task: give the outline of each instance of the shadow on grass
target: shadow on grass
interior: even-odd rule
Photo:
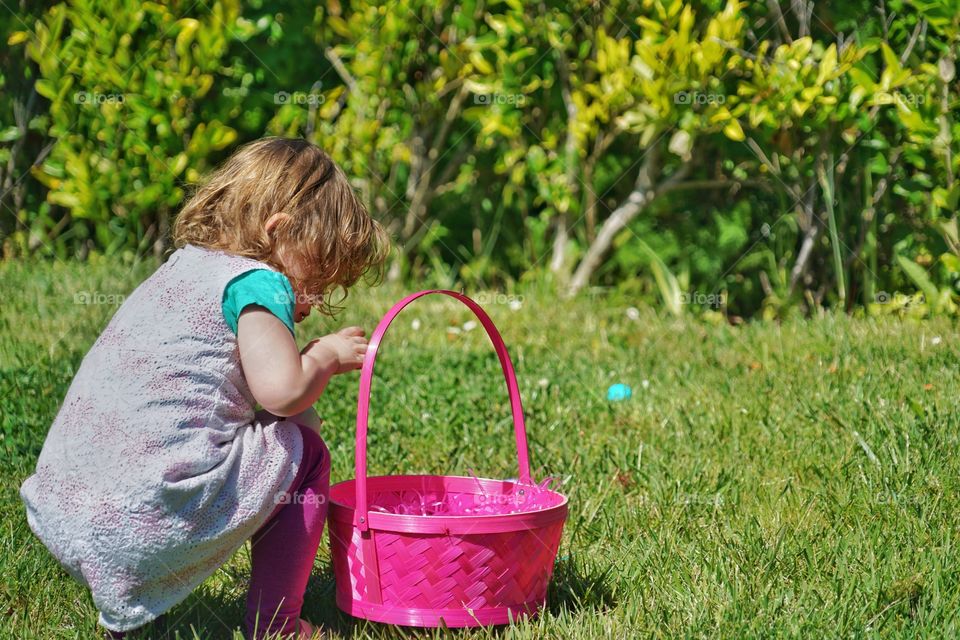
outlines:
[[[610,576],[615,566],[611,564],[604,570],[584,563],[576,554],[561,556],[556,563],[553,577],[548,592],[545,614],[556,617],[583,611],[600,613],[614,608],[618,602],[610,586]]]
[[[335,582],[329,559],[311,575],[307,588],[302,616],[324,630],[329,638],[416,638],[461,636],[499,638],[510,628],[507,624],[484,628],[443,630],[400,626],[378,623],[355,618],[340,611],[335,605]],[[166,619],[148,627],[140,637],[161,640],[214,640],[240,638],[240,625],[244,611],[244,594],[224,591],[216,592],[200,589],[184,602],[166,615]],[[616,600],[609,586],[609,572],[592,569],[568,555],[557,561],[547,598],[548,604],[540,614],[548,617],[563,616],[580,611],[601,612],[615,607]]]

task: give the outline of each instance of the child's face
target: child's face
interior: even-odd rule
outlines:
[[[295,322],[302,322],[310,313],[312,309],[312,306],[306,302],[306,295],[303,291],[298,291],[295,286],[294,290],[296,295],[296,299],[294,315]]]
[[[303,321],[310,313],[314,304],[322,303],[322,299],[316,300],[316,296],[310,296],[299,284],[308,280],[307,270],[298,258],[296,253],[282,246],[276,246],[274,250],[274,258],[282,267],[283,272],[291,282],[295,295],[294,321],[298,323]],[[278,213],[266,221],[266,229],[268,234],[286,214]]]
[[[300,283],[306,280],[306,276],[305,271],[297,260],[288,258],[286,260],[281,252],[280,260],[284,273],[290,281],[295,294],[295,300],[294,319],[296,323],[302,322],[305,318],[309,316],[313,307],[313,303],[319,303],[323,300],[315,300],[316,296],[312,296],[302,289]]]
[[[290,265],[284,263],[284,270],[290,281],[295,294],[295,299],[294,320],[298,323],[303,321],[310,313],[312,309],[311,298],[302,288],[300,284],[304,279],[304,275],[301,270],[297,268],[296,264]]]

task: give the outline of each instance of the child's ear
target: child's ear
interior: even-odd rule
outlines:
[[[273,230],[280,222],[285,220],[289,218],[288,214],[280,212],[278,212],[271,215],[267,220],[264,225],[264,229],[267,235],[270,236]]]

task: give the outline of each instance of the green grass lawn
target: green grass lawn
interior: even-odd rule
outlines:
[[[571,504],[547,609],[539,619],[504,628],[455,631],[407,630],[353,619],[336,611],[326,536],[308,590],[304,616],[341,637],[581,638],[704,637],[952,637],[960,634],[960,511],[958,507],[960,384],[957,329],[951,321],[862,320],[839,316],[781,324],[715,326],[694,320],[668,321],[645,309],[628,317],[627,302],[599,298],[565,302],[532,287],[517,310],[503,296],[478,296],[500,328],[515,361],[525,404],[535,478],[554,476]],[[0,265],[0,414],[2,446],[2,531],[0,539],[0,631],[5,638],[96,638],[96,611],[87,592],[69,578],[29,530],[17,490],[32,468],[77,364],[116,309],[109,297],[128,293],[153,267],[104,265]],[[516,475],[507,398],[493,354],[481,329],[462,331],[469,314],[447,298],[417,301],[401,315],[382,346],[373,395],[370,446],[370,473],[434,472],[506,477]],[[222,638],[238,633],[249,566],[246,548],[168,615],[168,626],[153,637]],[[333,459],[333,482],[352,478],[357,374],[336,378],[318,404]],[[345,312],[335,322],[313,316],[297,329],[301,341],[347,322],[371,329],[402,290],[385,288],[352,292]],[[616,381],[633,386],[632,400],[610,404],[604,393]],[[96,304],[76,304],[84,291]]]

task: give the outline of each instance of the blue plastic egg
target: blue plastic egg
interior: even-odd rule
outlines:
[[[632,394],[632,390],[630,386],[621,383],[617,383],[610,386],[607,391],[607,400],[613,402],[622,401],[631,398]]]

